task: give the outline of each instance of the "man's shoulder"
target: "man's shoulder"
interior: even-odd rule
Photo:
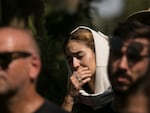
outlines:
[[[42,105],[35,113],[69,113],[63,109],[59,106],[51,102],[46,100]]]

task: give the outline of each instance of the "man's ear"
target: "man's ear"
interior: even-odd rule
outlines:
[[[35,80],[38,76],[41,70],[41,62],[39,57],[33,56],[31,59],[30,64],[30,68],[29,66],[30,69],[30,73],[29,71],[31,79]]]

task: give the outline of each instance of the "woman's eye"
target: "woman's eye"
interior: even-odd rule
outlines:
[[[78,58],[76,59],[82,59],[83,56],[79,55],[75,56]]]
[[[75,56],[77,59],[82,59],[85,55],[85,53],[81,52],[79,53]]]

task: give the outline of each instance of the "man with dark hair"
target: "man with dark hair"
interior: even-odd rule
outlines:
[[[36,81],[39,73],[41,69],[41,63],[39,49],[36,42],[33,37],[31,32],[27,30],[18,28],[8,27],[4,27],[0,28],[0,113],[68,113],[59,107],[52,103],[48,101],[39,95],[36,90]]]
[[[150,26],[146,25],[147,24],[142,24],[136,21],[131,21],[133,22],[124,22],[120,23],[114,31],[111,39],[110,40],[110,54],[108,66],[108,73],[109,77],[114,93],[114,97],[113,101],[101,109],[96,110],[94,113],[117,113],[121,112],[123,107],[124,107],[122,103],[125,95],[129,88],[140,78],[144,77],[145,75],[149,75],[150,71]]]

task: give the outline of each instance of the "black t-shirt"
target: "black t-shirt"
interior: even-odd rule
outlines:
[[[91,107],[84,104],[79,103],[75,103],[77,104],[74,104],[72,109],[72,113],[91,113],[94,109]]]
[[[55,104],[46,100],[40,108],[33,113],[68,113],[68,112],[62,109],[62,108]]]
[[[113,112],[112,106],[111,108],[112,102],[109,103],[103,107],[94,111],[93,113],[118,113],[114,111]]]

